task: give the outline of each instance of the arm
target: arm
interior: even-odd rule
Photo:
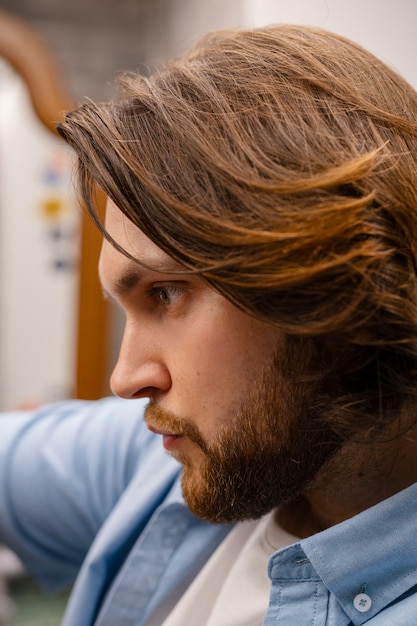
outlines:
[[[142,418],[145,401],[127,401],[113,398],[95,402],[71,401],[44,407],[35,412],[4,414],[0,422],[0,540],[15,550],[30,571],[50,586],[50,572],[58,572],[62,582],[68,582],[74,578],[96,534],[134,476],[143,471],[143,485],[153,478],[158,464],[161,468],[172,462],[164,454],[159,440],[147,430]],[[165,481],[172,473],[162,472]],[[172,476],[178,471],[173,469]]]

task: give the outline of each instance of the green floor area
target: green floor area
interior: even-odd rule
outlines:
[[[10,622],[10,626],[59,626],[61,621],[68,598],[70,592],[62,592],[58,594],[50,595],[44,595],[37,585],[29,578],[23,577],[13,581],[9,585],[10,596],[14,605]]]

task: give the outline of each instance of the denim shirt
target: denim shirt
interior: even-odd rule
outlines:
[[[71,401],[45,407],[37,412],[2,414],[0,444],[0,540],[18,553],[28,569],[46,589],[52,590],[75,582],[62,626],[158,626],[232,527],[207,524],[193,516],[182,500],[179,465],[165,454],[159,437],[149,432],[141,419],[145,402],[109,398],[99,402]],[[270,604],[267,608],[263,626],[342,626],[366,624],[370,626],[415,626],[417,620],[417,484],[338,525],[276,552],[270,559],[268,571],[271,582]]]

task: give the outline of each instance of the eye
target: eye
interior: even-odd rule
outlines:
[[[180,297],[184,294],[185,288],[178,285],[166,285],[164,286],[156,286],[152,289],[155,294],[164,305],[168,307],[173,305],[177,303]]]

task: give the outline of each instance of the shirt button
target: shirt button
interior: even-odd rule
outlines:
[[[372,605],[372,601],[368,594],[362,593],[358,593],[355,597],[353,601],[353,604],[356,610],[360,612],[365,612],[369,611]]]

